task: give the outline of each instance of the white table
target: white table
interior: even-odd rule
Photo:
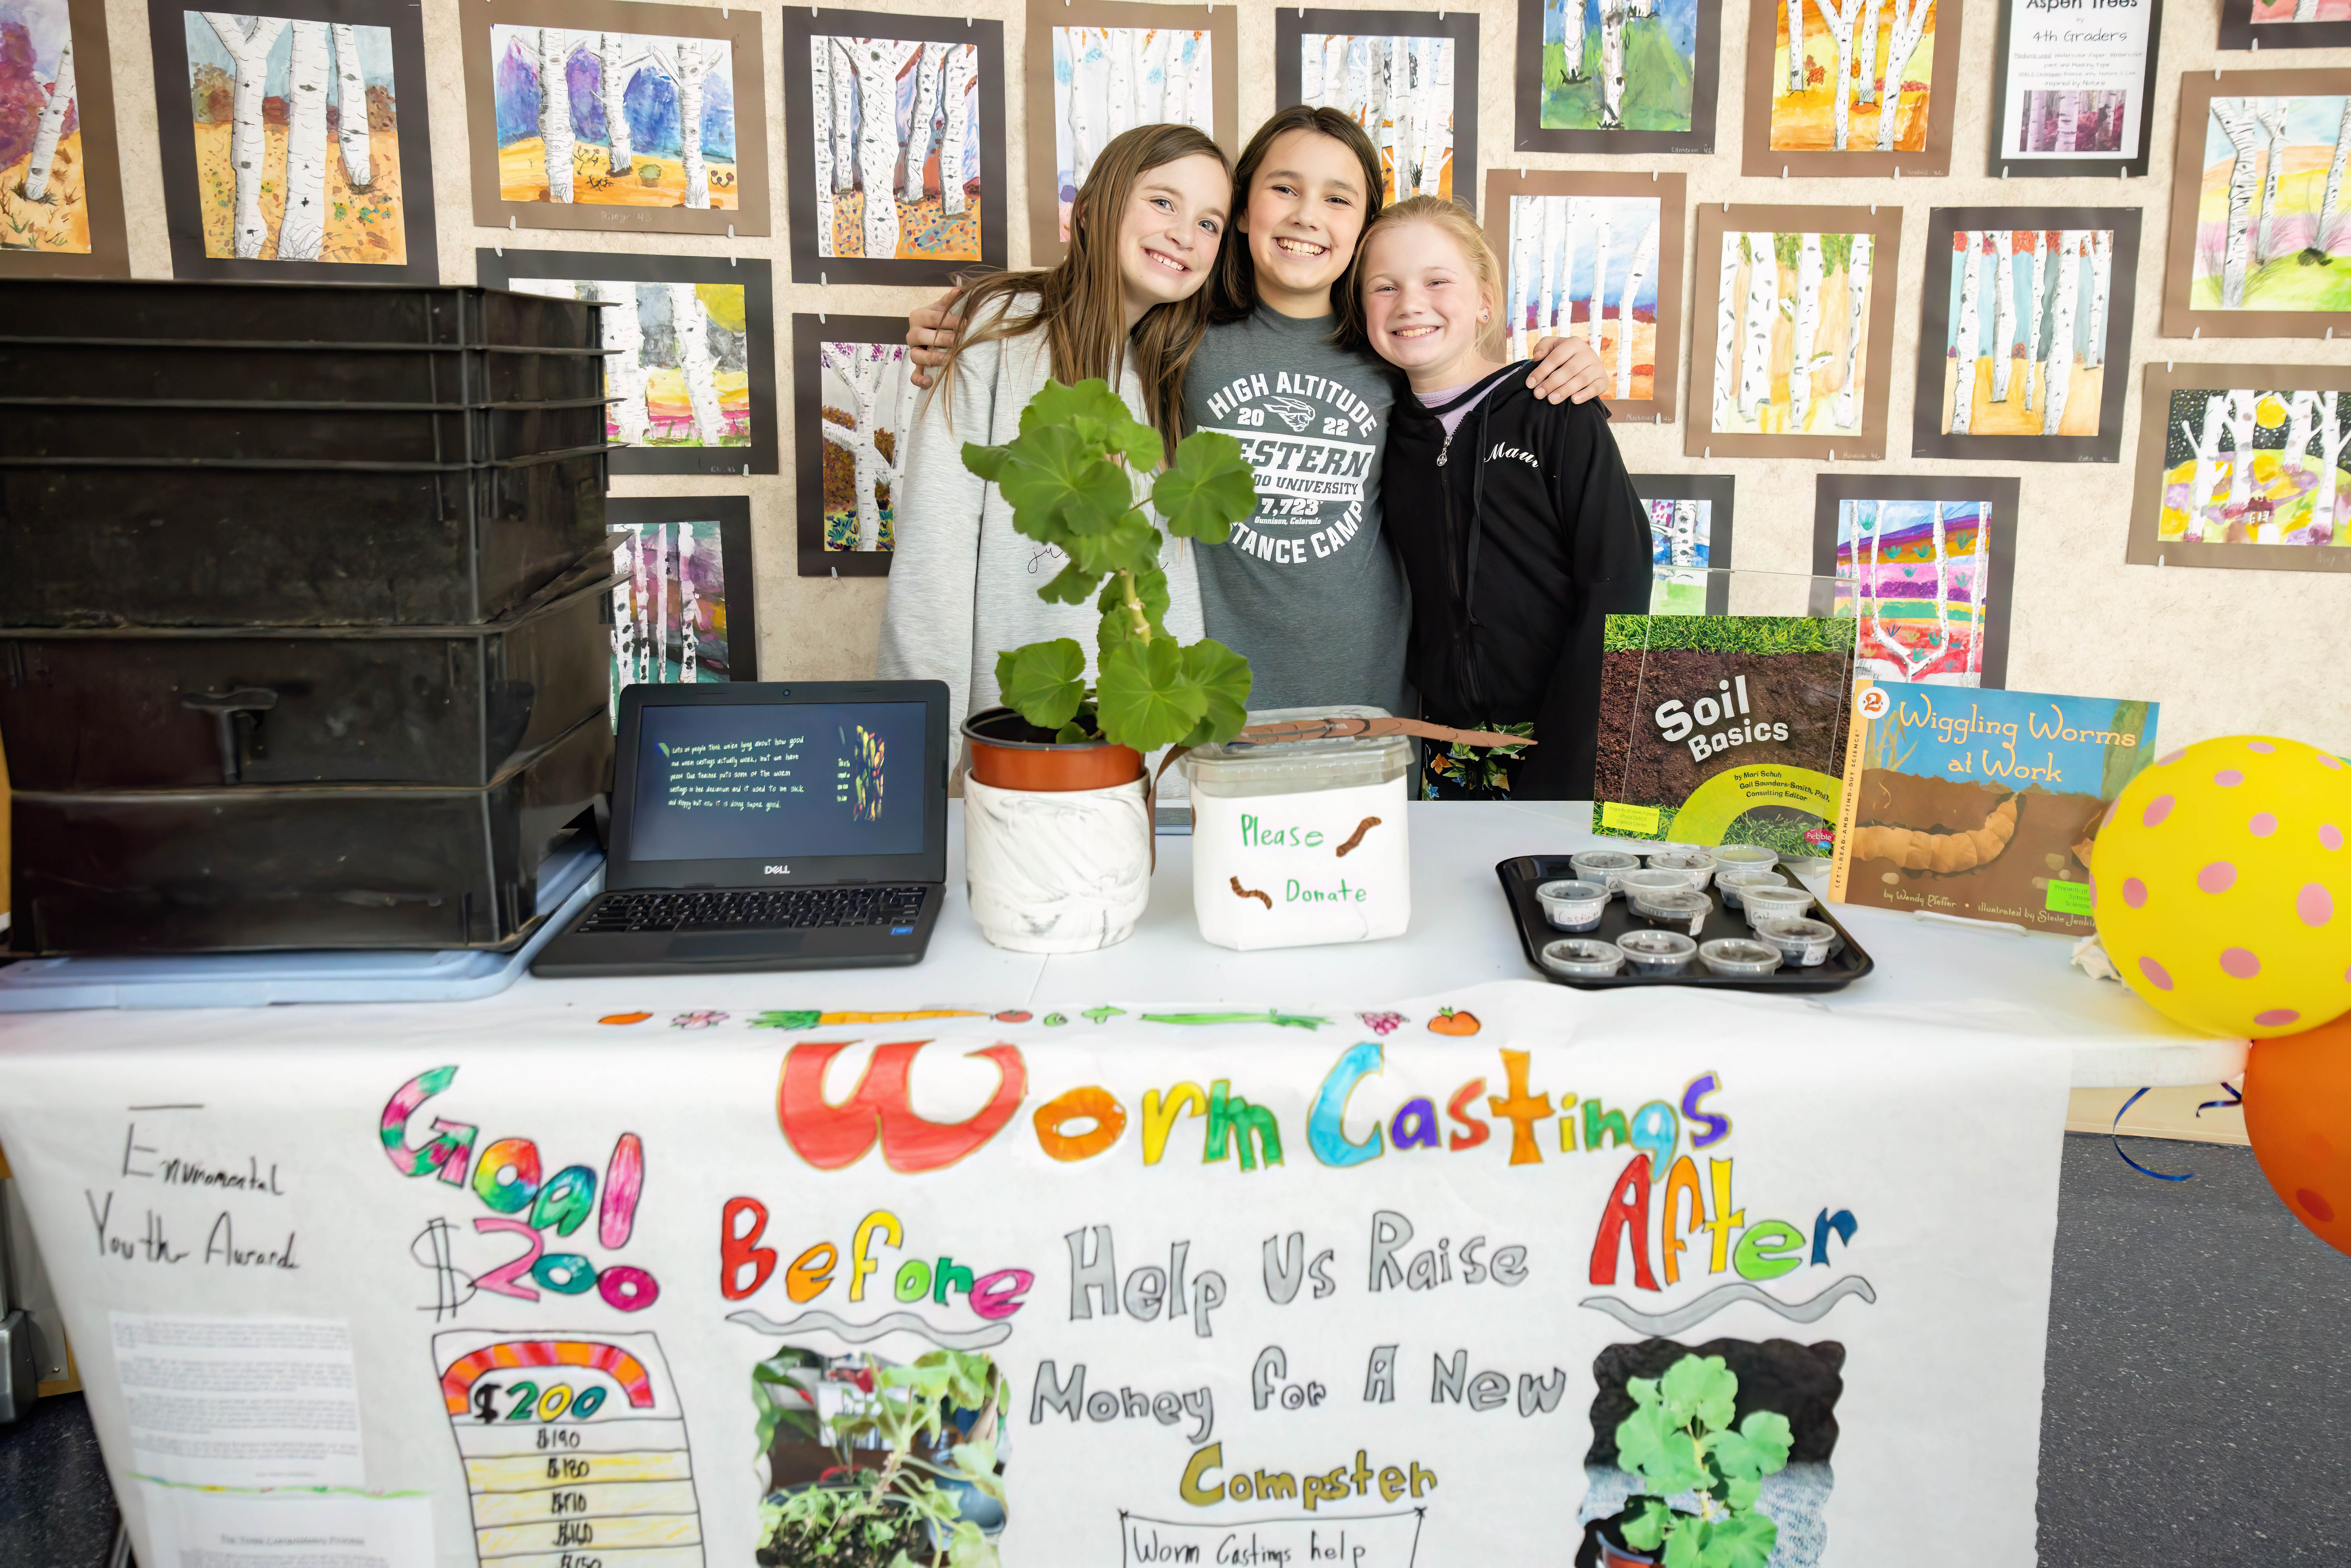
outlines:
[[[1189,838],[1161,835],[1150,905],[1133,939],[1101,953],[1048,957],[1006,952],[986,945],[968,915],[963,885],[959,802],[951,803],[947,900],[925,962],[912,968],[550,982],[526,978],[498,999],[443,1007],[538,1008],[556,998],[586,1009],[622,1010],[661,1006],[758,1009],[797,1005],[942,1006],[1079,1009],[1118,999],[1228,1006],[1305,1005],[1341,997],[1417,997],[1500,979],[1545,984],[1527,965],[1492,868],[1512,855],[1568,852],[1595,844],[1585,803],[1414,803],[1410,810],[1415,904],[1411,931],[1400,940],[1240,954],[1207,946],[1196,935],[1191,903]],[[1839,906],[1836,914],[1876,960],[1875,973],[1842,992],[1799,999],[1752,998],[1759,1006],[1818,1007],[1884,1021],[1890,1041],[1907,1026],[1930,1025],[2039,1039],[2071,1054],[2074,1087],[2210,1084],[2243,1071],[2246,1041],[2196,1036],[2161,1018],[2117,983],[2094,980],[2070,966],[2068,941],[1988,927],[1978,931],[1867,907]],[[72,1027],[70,1014],[8,1022],[8,1032]],[[427,1005],[407,1014],[429,1021],[435,1009]]]

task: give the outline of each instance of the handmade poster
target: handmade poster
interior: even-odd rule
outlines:
[[[793,319],[794,424],[797,470],[799,572],[801,576],[887,575],[894,543],[895,505],[908,437],[922,393],[908,379],[904,318],[797,315]]]
[[[129,267],[116,141],[105,8],[102,0],[0,0],[0,276],[128,276]]]
[[[762,33],[758,10],[651,4],[634,0],[493,0],[460,9],[475,221],[481,225],[730,235],[768,234]]]
[[[1032,267],[1050,267],[1066,252],[1070,205],[1102,147],[1113,137],[1140,124],[1187,123],[1203,130],[1236,158],[1241,149],[1238,119],[1238,35],[1236,11],[1104,0],[1029,8],[1026,39],[1027,139]]]
[[[1884,455],[1893,326],[1890,308],[1899,271],[1900,208],[1743,206],[1702,203],[1698,205],[1696,320],[1715,326],[1713,340],[1692,353],[1687,455],[1782,455],[1873,460]]]
[[[2351,441],[2351,373],[2332,365],[2179,364],[2146,366],[2136,482],[2126,559],[2133,563],[2329,571],[2351,570],[2351,473],[2346,473],[2346,444]]]
[[[2095,836],[2121,789],[2154,758],[2158,706],[2150,702],[1998,691],[1959,692],[1865,676],[1855,680],[1841,812],[1828,892],[1833,901],[2006,923],[2074,937],[2095,932],[2091,878]]]
[[[788,6],[783,16],[789,235],[794,282],[944,283],[963,272],[1004,267],[1007,252],[1002,22],[893,15],[884,24],[876,13],[829,10],[810,14]]]
[[[2221,0],[2218,47],[2230,49],[2338,47],[2351,45],[2351,0]]]
[[[758,679],[758,644],[748,498],[741,497],[613,497],[606,507],[615,570],[622,579],[612,587],[611,709],[616,727],[619,694],[628,685],[715,683]]]
[[[1991,168],[2003,177],[2096,176],[2134,178],[2147,173],[2152,134],[2163,0],[2106,0],[2093,9],[2051,4],[2046,0],[2001,0],[1992,86]]]
[[[2141,211],[2133,208],[1932,208],[1913,411],[1913,456],[2054,462],[2117,462],[2126,380],[2108,368],[2128,365]]]
[[[1905,175],[1941,177],[1948,174],[1961,31],[1961,0],[1755,0],[1750,14],[1741,173],[1750,177]]]
[[[1635,474],[1628,476],[1649,517],[1653,544],[1652,615],[1722,615],[1729,612],[1735,478],[1729,475],[1668,475]]]
[[[106,1312],[349,1322],[368,1495],[429,1499],[435,1566],[804,1564],[906,1552],[946,1568],[1228,1561],[1384,1568],[1498,1563],[1696,1534],[1698,1513],[1666,1444],[1719,1456],[1712,1527],[1750,1542],[1753,1560],[1953,1567],[2029,1562],[2066,1055],[2040,1042],[1906,1023],[1894,1051],[1884,1020],[1672,991],[1588,996],[1527,980],[1437,996],[1207,1011],[1096,997],[900,1001],[872,982],[710,976],[635,982],[587,1007],[522,988],[462,1011],[380,1008],[356,1034],[298,1008],[182,1015],[166,1040],[138,1015],[87,1014],[67,1050],[10,1044],[0,1132],[58,1288],[135,1550],[158,1563]],[[290,1268],[204,1257],[203,1236],[225,1218],[239,1236],[293,1237]],[[256,1162],[267,1183],[162,1179],[163,1159],[225,1177]]]
[[[422,26],[417,8],[390,0],[286,0],[269,16],[197,11],[148,0],[165,206],[175,277],[287,281],[438,282]]]
[[[2351,162],[2351,69],[2184,74],[2172,197],[2172,225],[2165,274],[2163,334],[2179,337],[2314,337],[2351,327],[2351,231],[2340,202],[2346,162]]]
[[[1704,153],[1714,152],[1721,6],[1719,0],[1519,0],[1514,111],[1517,150],[1610,154]]]
[[[1835,618],[1655,614],[1605,618],[1592,831],[1614,836],[1698,845],[1754,842],[1798,858],[1827,854],[1839,797],[1847,693],[1855,669],[1855,622]]]
[[[1605,396],[1613,416],[1661,422],[1675,417],[1676,373],[1679,360],[1686,177],[1493,169],[1489,173],[1486,228],[1489,244],[1508,268],[1504,354],[1522,359],[1540,340],[1562,335],[1587,337],[1614,382]]]
[[[2005,685],[2019,488],[2015,478],[1817,475],[1813,566],[1816,577],[1834,580],[1832,614],[1856,619],[1855,672],[1884,680],[1972,687]]]
[[[1277,108],[1298,104],[1339,108],[1362,124],[1381,152],[1384,203],[1417,194],[1438,195],[1474,210],[1477,193],[1478,21],[1473,12],[1455,11],[1441,19],[1436,13],[1301,9],[1296,6],[1275,9]]]
[[[607,438],[623,444],[609,457],[615,474],[732,475],[778,472],[771,264],[763,259],[643,256],[604,252],[476,251],[476,275],[485,286],[603,303],[598,316],[604,349]]]

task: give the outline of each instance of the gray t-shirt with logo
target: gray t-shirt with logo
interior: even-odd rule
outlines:
[[[1221,546],[1194,544],[1207,633],[1247,657],[1252,667],[1251,709],[1364,704],[1400,713],[1410,615],[1405,584],[1381,532],[1380,473],[1394,387],[1391,371],[1377,357],[1332,346],[1333,319],[1292,319],[1261,306],[1250,319],[1209,328],[1186,371],[1184,411],[1187,429],[1217,430],[1239,440],[1256,474],[1257,508]]]

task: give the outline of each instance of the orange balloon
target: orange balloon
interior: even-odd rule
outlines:
[[[2254,1154],[2272,1187],[2302,1223],[2335,1249],[2351,1255],[2351,1127],[2346,1124],[2351,1109],[2351,1015],[2301,1034],[2254,1040],[2251,1049],[2243,1092],[2243,1115]]]

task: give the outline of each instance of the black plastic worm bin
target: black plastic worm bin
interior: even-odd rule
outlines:
[[[392,628],[58,631],[0,630],[0,733],[17,790],[198,789],[231,785],[390,782],[476,788],[609,706],[610,559],[560,599],[491,624]]]
[[[598,398],[557,403],[502,403],[479,406],[317,402],[238,402],[33,399],[0,394],[0,458],[37,459],[251,461],[480,465],[594,448],[605,441],[605,403]]]
[[[611,727],[601,708],[528,761],[509,767],[484,789],[380,785],[244,786],[197,791],[19,792],[16,794],[10,949],[14,956],[317,949],[504,949],[521,940],[537,914],[538,868],[571,826],[592,827],[605,809],[612,754]]]

